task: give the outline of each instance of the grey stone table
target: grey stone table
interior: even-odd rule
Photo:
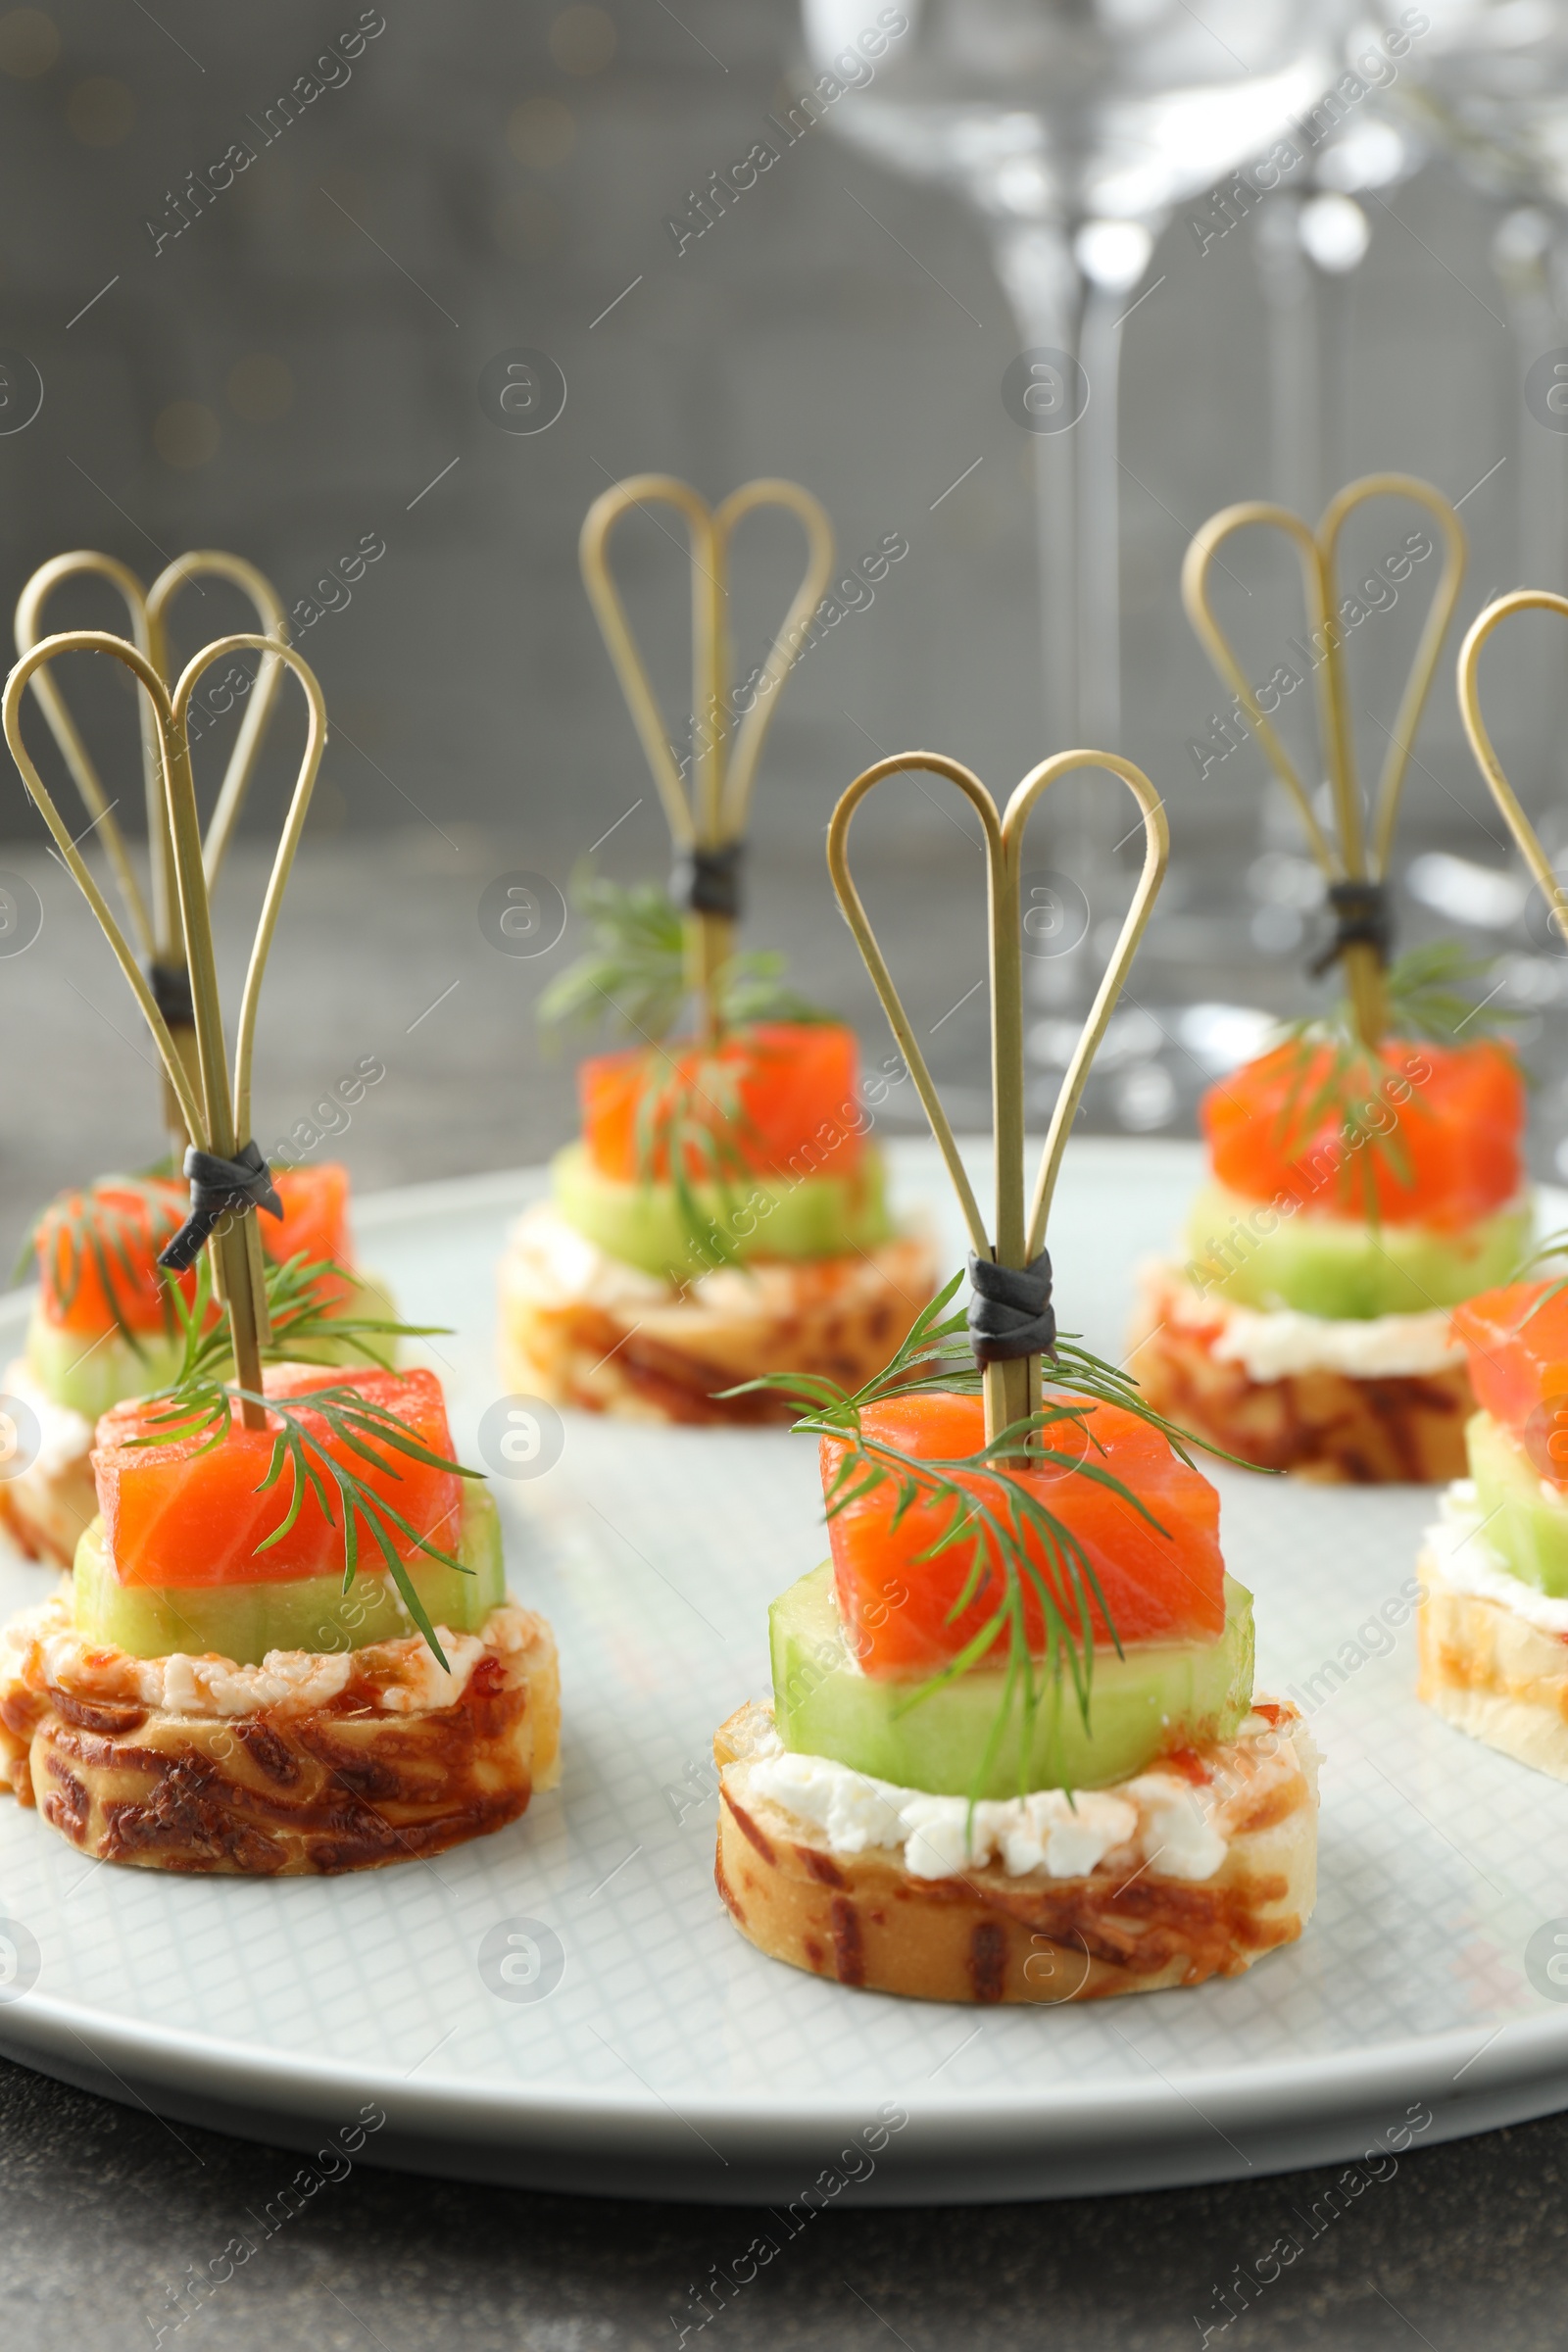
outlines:
[[[900,2343],[916,2352],[963,2344],[987,2352],[1181,2352],[1203,2341],[1274,2351],[1393,2352],[1425,2344],[1437,2351],[1558,2352],[1568,2281],[1568,2120],[1557,2119],[1407,2157],[1351,2191],[1341,2169],[1208,2188],[1066,2203],[912,2211],[828,2210],[720,2309],[692,2303],[717,2266],[728,2272],[766,2218],[742,2211],[557,2197],[410,2178],[356,2165],[286,2219],[300,2157],[158,2120],[0,2064],[0,2280],[9,2352],[131,2352],[158,2343],[243,2352],[301,2346],[410,2352],[458,2345],[466,2352],[657,2352],[706,2308],[715,2314],[687,2343],[861,2352]],[[193,2304],[191,2278],[222,2278]]]
[[[1568,2282],[1568,2119],[1402,2157],[1379,2179],[1337,2172],[1080,2203],[900,2212],[855,2210],[849,2194],[698,2330],[692,2293],[744,2251],[757,2226],[745,2212],[555,2198],[399,2176],[359,2164],[282,2220],[299,2157],[178,2126],[0,2064],[0,2344],[9,2352],[127,2352],[150,2345],[381,2347],[383,2352],[587,2352],[708,2339],[736,2347],[1058,2346],[1065,2352],[1229,2345],[1450,2352],[1484,2339],[1502,2352],[1560,2346]],[[587,843],[559,818],[550,839],[494,842],[430,817],[392,841],[314,841],[291,896],[264,1011],[257,1126],[265,1143],[314,1121],[367,1188],[539,1159],[570,1131],[569,1056],[544,1058],[533,1037],[533,1004],[573,938],[538,958],[501,955],[479,927],[479,900],[496,875],[529,869],[564,884]],[[122,987],[61,871],[31,850],[0,853],[39,893],[44,930],[24,955],[0,958],[0,1022],[8,1114],[0,1130],[0,1245],[13,1250],[40,1199],[98,1168],[143,1163],[160,1149],[154,1079]],[[986,1060],[976,882],[944,818],[934,817],[882,862],[873,906],[963,1124],[980,1118]],[[1105,1095],[1096,1116],[1187,1117],[1199,1076],[1169,1007],[1206,998],[1271,1005],[1291,1002],[1291,975],[1224,959],[1225,929],[1197,910],[1184,930],[1178,917],[1138,981],[1151,1022],[1135,1058],[1167,1070],[1167,1094]],[[859,1020],[870,1054],[884,1051],[874,1005],[823,887],[816,847],[782,845],[759,876],[753,935],[788,946],[813,994]],[[258,859],[243,855],[223,889],[228,966],[261,884]],[[656,865],[661,849],[644,808],[614,839],[623,871]],[[367,1057],[385,1067],[344,1124],[339,1081]],[[189,2279],[220,2271],[231,2240],[254,2250],[193,2310]],[[1039,1020],[1053,1019],[1051,975],[1034,973]]]

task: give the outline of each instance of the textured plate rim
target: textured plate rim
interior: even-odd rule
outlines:
[[[689,2134],[703,2125],[725,2133],[742,2162],[760,2163],[822,2144],[864,2120],[824,2100],[682,2094],[680,2109],[660,2098],[585,2088],[547,2092],[438,2073],[419,2082],[332,2059],[303,2059],[247,2042],[142,2023],[47,1994],[31,1992],[0,2005],[0,2044],[18,2058],[53,2059],[81,2072],[83,2051],[100,2080],[126,2066],[145,2084],[234,2100],[254,2112],[312,2120],[349,2091],[372,2095],[406,2135],[435,2141],[465,2132],[491,2147],[564,2147],[645,2163],[689,2157]],[[1172,2126],[1264,2126],[1273,2144],[1314,2125],[1348,2124],[1385,2099],[1421,2095],[1432,2102],[1445,2139],[1568,2104],[1567,2014],[1513,2020],[1496,2029],[1454,2027],[1362,2051],[1187,2072],[1178,2079],[902,2099],[917,2141],[935,2133],[952,2156],[1127,2147],[1131,2186],[1138,2185],[1135,2135],[1169,2141]],[[535,1165],[399,1187],[355,1199],[355,1221],[366,1234],[461,1211],[522,1206],[545,1188],[549,1168]],[[1129,1162],[1160,1156],[1173,1169],[1198,1147],[1163,1139],[1084,1138],[1076,1156]],[[0,1295],[0,1337],[24,1318],[34,1296],[30,1289]],[[935,1158],[930,1147],[895,1138],[898,1157]],[[1568,1209],[1568,1194],[1539,1187],[1543,1208]],[[1156,1998],[1200,1997],[1201,1988],[1177,1988]],[[1223,2176],[1217,2165],[1191,2174],[1196,2180]],[[935,2018],[953,2005],[923,2004]]]
[[[0,2039],[44,2045],[64,2058],[82,2024],[110,2045],[112,2056],[171,2084],[186,2074],[207,2089],[220,2067],[233,2092],[262,2109],[297,2102],[306,2110],[329,2094],[369,2092],[409,2130],[437,2133],[454,2120],[490,2126],[488,2139],[526,2138],[529,2124],[554,2126],[561,2137],[575,2138],[574,2125],[644,2133],[646,2127],[707,2125],[751,2138],[753,2155],[778,2153],[780,2143],[838,2134],[848,2126],[822,2101],[684,2095],[678,2112],[655,2093],[643,2102],[612,2091],[537,2092],[440,2074],[419,2082],[336,2060],[300,2060],[217,2036],[126,2022],[108,2012],[30,1993],[0,2009]],[[1454,2059],[1467,2074],[1484,2053],[1494,2061],[1473,2090],[1490,2101],[1509,2086],[1568,2068],[1568,2018],[1542,2017],[1509,2023],[1473,2048],[1478,2029],[1453,2028],[1385,2045],[1372,2060],[1358,2052],[1233,2069],[1197,2071],[1154,2084],[1131,2082],[1081,2088],[900,2100],[914,2124],[979,2135],[1004,2130],[1011,2140],[1123,2136],[1140,2126],[1159,2128],[1175,2107],[1216,2109],[1231,2123],[1266,2119],[1271,2132],[1376,2104],[1381,2098],[1432,2091],[1436,2074],[1452,2088]],[[40,2036],[13,2035],[10,2024],[28,2016],[46,2031]],[[1463,2106],[1469,2092],[1441,2100],[1450,2110]],[[79,2045],[104,2064],[82,2034]],[[933,2002],[933,2017],[952,2006]]]

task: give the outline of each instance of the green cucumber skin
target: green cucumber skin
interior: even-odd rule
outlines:
[[[1451,1305],[1509,1280],[1528,1253],[1535,1221],[1530,1203],[1504,1210],[1460,1233],[1442,1233],[1416,1225],[1378,1224],[1299,1212],[1279,1218],[1272,1232],[1262,1235],[1250,1220],[1276,1214],[1270,1207],[1211,1184],[1200,1191],[1187,1221],[1188,1276],[1208,1296],[1259,1309],[1289,1308],[1327,1320],[1367,1320],[1386,1314],[1414,1314]]]
[[[1508,1571],[1546,1595],[1568,1598],[1568,1498],[1549,1490],[1513,1436],[1484,1412],[1477,1412],[1466,1426],[1466,1445],[1487,1544]]]
[[[892,1236],[880,1153],[868,1145],[853,1179],[822,1175],[767,1178],[750,1171],[738,1175],[732,1187],[698,1185],[691,1190],[704,1217],[717,1224],[732,1254],[742,1262],[765,1257],[798,1260],[837,1256],[881,1246]],[[552,1165],[555,1205],[564,1218],[610,1256],[651,1274],[676,1280],[707,1270],[670,1184],[620,1183],[604,1177],[591,1167],[583,1145],[573,1144],[558,1153]]]
[[[339,1576],[218,1587],[165,1588],[120,1586],[104,1554],[102,1517],[84,1531],[74,1555],[73,1617],[77,1633],[139,1657],[213,1653],[243,1665],[260,1664],[270,1650],[345,1651],[416,1631],[386,1572],[369,1568],[365,1556],[346,1594]],[[488,1488],[466,1481],[458,1556],[472,1573],[464,1574],[430,1558],[416,1558],[408,1571],[433,1624],[457,1633],[476,1633],[506,1594],[500,1517]]]
[[[25,1355],[28,1371],[39,1389],[56,1403],[78,1412],[93,1424],[117,1403],[169,1387],[176,1377],[183,1353],[182,1340],[158,1332],[141,1335],[139,1349],[115,1330],[95,1345],[74,1332],[47,1322],[35,1306],[28,1327]],[[370,1321],[395,1320],[395,1309],[385,1286],[373,1274],[354,1273],[354,1292],[339,1313]],[[334,1364],[363,1364],[366,1358],[351,1343],[320,1340],[301,1351],[310,1361]],[[378,1353],[396,1355],[396,1343],[371,1341]]]
[[[1254,1648],[1251,1594],[1226,1577],[1227,1629],[1212,1644],[1136,1644],[1119,1659],[1113,1650],[1096,1650],[1091,1700],[1092,1735],[1086,1732],[1069,1678],[1039,1708],[1026,1771],[1020,1783],[1018,1726],[1014,1717],[987,1777],[979,1779],[984,1752],[1003,1700],[1004,1670],[975,1669],[909,1707],[910,1683],[870,1678],[859,1671],[849,1651],[836,1602],[831,1563],[823,1563],[787,1590],[771,1606],[770,1631],[776,1728],[786,1749],[828,1757],[900,1788],[987,1798],[1016,1796],[1021,1788],[1111,1787],[1133,1776],[1171,1746],[1231,1740],[1251,1706]]]
[[[115,1330],[95,1345],[77,1333],[46,1322],[35,1307],[28,1327],[25,1355],[28,1372],[38,1388],[54,1402],[81,1414],[92,1424],[120,1401],[171,1386],[176,1376],[183,1353],[183,1341],[160,1332],[141,1335],[139,1348]]]

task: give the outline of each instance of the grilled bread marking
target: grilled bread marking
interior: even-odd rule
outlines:
[[[825,1836],[749,1787],[749,1759],[770,1722],[763,1708],[741,1708],[714,1740],[721,1782],[715,1881],[742,1934],[769,1955],[847,1984],[935,2000],[1049,2005],[1195,1984],[1247,1970],[1262,1955],[1299,1937],[1315,1899],[1316,1754],[1298,1711],[1286,1702],[1262,1702],[1255,1731],[1191,1760],[1206,1785],[1234,1791],[1220,1800],[1228,1831],[1226,1860],[1210,1879],[1197,1882],[1166,1876],[1129,1847],[1108,1854],[1094,1871],[1079,1879],[1054,1879],[1042,1870],[1010,1876],[999,1861],[935,1881],[914,1878],[896,1849],[870,1847],[855,1855],[830,1853]]]
[[[466,1673],[446,1703],[420,1704],[424,1644],[416,1635],[356,1650],[336,1693],[270,1700],[240,1714],[181,1711],[164,1693],[166,1663],[82,1643],[72,1635],[68,1600],[59,1596],[13,1626],[0,1658],[0,1766],[19,1798],[84,1852],[102,1859],[191,1873],[275,1876],[335,1873],[424,1856],[503,1827],[525,1811],[535,1787],[552,1787],[559,1776],[559,1674],[553,1638],[543,1619],[511,1603],[495,1610],[465,1659]]]

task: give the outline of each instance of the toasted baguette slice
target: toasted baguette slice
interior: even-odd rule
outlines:
[[[1129,1340],[1128,1368],[1151,1405],[1188,1431],[1245,1461],[1319,1483],[1442,1483],[1465,1474],[1464,1424],[1476,1406],[1464,1361],[1442,1362],[1430,1370],[1358,1377],[1331,1368],[1303,1368],[1276,1379],[1254,1380],[1244,1363],[1222,1353],[1234,1311],[1221,1298],[1201,1297],[1174,1268],[1148,1268]]]
[[[1140,1814],[1140,1832],[1083,1877],[1056,1877],[1041,1866],[1013,1876],[998,1859],[937,1879],[912,1875],[897,1845],[836,1853],[825,1832],[757,1789],[758,1763],[777,1749],[770,1710],[752,1704],[736,1712],[714,1738],[721,1787],[715,1882],[743,1936],[771,1957],[847,1985],[947,2002],[1051,2004],[1163,1989],[1244,1972],[1265,1953],[1299,1936],[1315,1901],[1317,1823],[1316,1750],[1296,1708],[1261,1700],[1238,1740],[1182,1759],[1192,1800],[1224,1840],[1224,1859],[1202,1880],[1161,1874],[1151,1804],[1172,1802],[1167,1773],[1163,1795],[1141,1779],[1111,1792]]]
[[[80,1536],[99,1512],[89,1446],[69,1461],[38,1462],[0,1486],[0,1523],[20,1551],[49,1566],[71,1567]]]
[[[0,1526],[26,1556],[70,1568],[81,1533],[97,1514],[98,1506],[91,1463],[93,1425],[82,1415],[43,1395],[24,1358],[8,1364],[0,1378],[0,1389],[27,1405],[38,1423],[39,1442],[35,1457],[11,1477],[0,1480]]]
[[[1568,1636],[1536,1624],[1494,1592],[1466,1592],[1449,1582],[1436,1546],[1430,1540],[1417,1560],[1423,1599],[1417,1613],[1418,1697],[1457,1730],[1543,1773],[1568,1782]],[[1521,1587],[1520,1597],[1524,1601],[1531,1589]]]
[[[555,1642],[545,1620],[509,1602],[492,1611],[479,1636],[439,1631],[452,1673],[443,1672],[418,1635],[341,1653],[274,1652],[258,1668],[212,1657],[145,1659],[81,1640],[72,1628],[68,1581],[63,1593],[16,1618],[0,1635],[0,1773],[18,1796],[82,1852],[98,1859],[188,1873],[271,1876],[338,1873],[426,1856],[508,1824],[559,1777],[560,1692]]]
[[[883,1368],[937,1287],[934,1248],[924,1235],[903,1235],[868,1252],[809,1260],[771,1259],[708,1272],[680,1292],[670,1283],[608,1256],[541,1202],[515,1225],[500,1269],[500,1373],[510,1390],[632,1419],[693,1424],[789,1422],[799,1408],[766,1392],[721,1401],[718,1393],[778,1370],[830,1376],[854,1391]]]

